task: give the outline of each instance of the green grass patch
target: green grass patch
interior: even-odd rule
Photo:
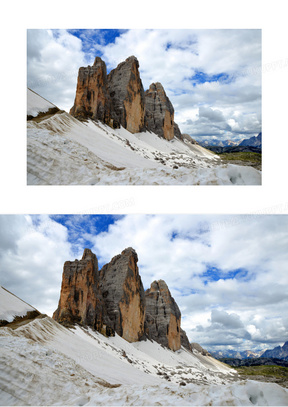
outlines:
[[[274,377],[288,379],[288,368],[286,367],[279,366],[275,365],[262,365],[258,366],[248,366],[250,367],[243,366],[234,368],[238,371],[238,372],[241,376],[241,374],[249,376],[253,376],[257,375]]]
[[[247,152],[235,152],[233,153],[224,153],[218,154],[223,160],[234,161],[232,160],[242,161],[246,161],[256,163],[262,164],[261,163],[262,154],[261,153]]]

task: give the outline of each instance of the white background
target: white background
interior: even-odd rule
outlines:
[[[1,13],[1,125],[0,168],[1,196],[0,201],[0,214],[27,213],[68,213],[72,214],[99,213],[196,213],[230,213],[288,213],[287,174],[287,163],[288,139],[286,120],[288,112],[287,94],[288,62],[286,0],[276,0],[268,2],[254,0],[230,1],[190,1],[180,0],[176,2],[158,1],[100,1],[49,0],[48,2],[36,0],[2,2]],[[26,186],[26,32],[28,28],[211,28],[262,28],[263,69],[262,82],[262,95],[263,173],[262,186],[182,186],[116,186]]]

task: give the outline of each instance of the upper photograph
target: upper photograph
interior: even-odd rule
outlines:
[[[209,29],[205,30],[159,29],[60,29],[28,29],[27,34],[27,185],[261,185],[262,164],[261,71],[261,29]]]

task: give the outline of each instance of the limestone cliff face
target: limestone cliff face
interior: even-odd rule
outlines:
[[[67,324],[76,322],[82,325],[87,325],[92,327],[97,330],[101,330],[103,326],[103,321],[105,310],[103,299],[99,289],[99,282],[98,263],[96,255],[92,253],[90,249],[85,249],[81,260],[69,261],[65,262],[63,272],[60,298],[57,310],[53,313],[53,318],[57,321],[61,323]]]
[[[182,345],[191,351],[189,341],[184,331],[180,328],[181,318],[181,313],[164,280],[154,281],[145,293],[137,265],[138,257],[134,249],[129,247],[116,256],[99,271],[97,257],[90,249],[85,249],[81,260],[69,261],[65,262],[63,270],[61,292],[58,307],[52,316],[55,320],[65,325],[78,324],[91,327],[105,335],[110,336],[116,333],[129,342],[134,342],[148,337],[173,350],[178,350]]]
[[[121,336],[129,342],[137,341],[144,335],[145,305],[145,298],[143,285],[139,273],[137,264],[138,258],[136,252],[131,248],[127,248],[121,254],[114,257],[109,263],[104,266],[100,272],[100,287],[105,303],[108,315],[111,321],[113,329]]]
[[[135,56],[131,56],[121,63],[113,70],[109,74],[107,80],[109,93],[115,113],[120,124],[125,128],[132,133],[140,132],[144,127],[144,117],[145,113],[144,100],[144,91],[139,71],[139,62]]]
[[[146,107],[145,115],[147,124],[147,128],[151,131],[164,138],[168,140],[173,139],[174,135],[174,109],[172,104],[167,96],[163,87],[158,81],[157,83],[152,83],[149,88],[145,93],[145,109]],[[178,125],[176,129],[177,132]]]
[[[150,289],[146,290],[145,294],[146,300],[146,313],[145,326],[148,337],[165,346],[175,351],[181,348],[181,343],[180,331],[181,315],[180,311],[166,284],[163,280],[162,280],[152,282]]]
[[[75,101],[73,106],[70,111],[70,114],[79,119],[84,119],[91,118],[95,120],[99,120],[108,125],[115,128],[122,126],[132,133],[136,133],[146,130],[151,131],[169,141],[175,137],[181,138],[181,132],[178,126],[174,121],[174,109],[172,104],[167,96],[163,87],[159,82],[151,84],[148,90],[145,93],[141,80],[139,70],[139,62],[135,56],[131,56],[121,63],[107,75],[105,62],[96,56],[93,66],[83,67],[79,69]]]
[[[96,56],[93,66],[83,67],[79,69],[76,93],[74,104],[70,111],[70,114],[77,118],[82,119],[91,118],[95,120],[99,120],[109,125],[112,125],[114,116],[112,110],[112,105],[108,93],[106,63]]]

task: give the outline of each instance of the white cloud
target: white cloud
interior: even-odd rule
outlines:
[[[48,216],[44,215],[37,217],[37,222],[32,222],[31,216],[0,216],[1,230],[0,242],[1,247],[6,249],[1,251],[0,258],[1,281],[0,282],[3,286],[36,308],[41,312],[49,313],[51,315],[56,308],[55,306],[58,302],[61,285],[62,272],[64,261],[70,258],[71,254],[68,238],[67,229],[61,225],[51,220]],[[11,230],[13,233],[13,242],[11,238]]]
[[[81,40],[67,32],[67,30],[53,30],[31,29],[27,31],[27,80],[28,86],[45,98],[56,105],[61,109],[69,111],[73,105],[75,96],[78,72],[79,67],[86,65],[85,56],[82,50],[82,45]]]

